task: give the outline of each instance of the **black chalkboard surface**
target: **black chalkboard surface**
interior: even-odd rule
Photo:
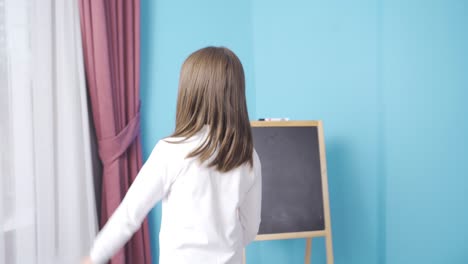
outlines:
[[[317,237],[325,237],[327,264],[334,264],[329,200],[328,195],[328,185],[322,121],[256,121],[252,123],[253,143],[262,164],[262,207],[260,228],[256,240],[267,240],[301,238],[306,238],[305,263],[310,263],[312,238]]]
[[[325,230],[324,218],[323,201],[319,144],[317,127],[311,126],[298,126],[296,127],[252,127],[254,145],[262,164],[262,213],[259,234],[283,233]]]

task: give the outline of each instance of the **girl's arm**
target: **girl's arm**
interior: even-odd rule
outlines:
[[[244,247],[248,245],[254,239],[258,232],[260,224],[261,218],[261,206],[262,184],[261,166],[260,161],[256,152],[254,150],[253,158],[254,182],[252,186],[247,193],[244,200],[239,208],[240,217],[240,221],[243,229],[243,243]]]
[[[90,259],[93,264],[104,263],[112,257],[130,238],[139,227],[151,208],[166,195],[170,187],[170,182],[168,179],[167,166],[164,158],[164,154],[162,150],[162,141],[160,141],[153,150],[150,156],[143,166],[129,189],[122,202],[107,222],[96,238],[90,254]]]

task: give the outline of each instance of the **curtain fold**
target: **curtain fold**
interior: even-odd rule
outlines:
[[[87,82],[98,143],[100,158],[103,163],[100,226],[102,227],[120,203],[137,174],[142,164],[141,146],[139,133],[140,129],[139,100],[140,44],[140,0],[118,0],[114,1],[98,0],[79,0],[80,6],[81,26],[85,58]],[[127,245],[112,258],[111,263],[151,263],[148,224],[146,218],[140,230],[135,234]]]

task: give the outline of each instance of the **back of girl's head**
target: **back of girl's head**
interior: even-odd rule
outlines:
[[[219,170],[225,172],[237,167],[246,162],[252,163],[252,157],[253,147],[251,129],[247,110],[245,92],[245,79],[242,64],[236,55],[229,49],[222,47],[206,47],[191,54],[182,65],[180,76],[176,116],[176,127],[173,136],[189,138],[198,132],[207,124],[209,132],[206,140],[189,154],[188,157],[197,157],[203,162],[216,155],[209,164]]]

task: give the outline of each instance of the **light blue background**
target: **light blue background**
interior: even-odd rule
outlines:
[[[323,119],[326,140],[335,262],[341,264],[468,263],[468,110],[468,1],[419,0],[289,1],[246,0],[230,1],[182,1],[142,0],[141,29],[141,85],[143,149],[146,158],[158,139],[171,133],[174,127],[175,109],[179,70],[183,61],[191,52],[208,45],[223,45],[229,47],[240,57],[246,71],[248,106],[251,119],[263,117],[286,117],[304,120]],[[303,263],[305,240],[254,242],[247,250],[247,262],[256,264]],[[159,206],[150,214],[153,262],[157,264],[160,211]],[[325,263],[323,239],[313,239],[313,263]]]

